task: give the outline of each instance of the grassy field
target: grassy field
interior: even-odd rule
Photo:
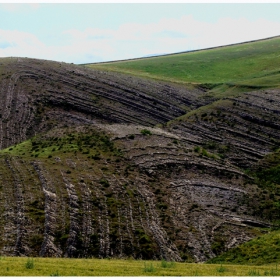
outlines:
[[[195,52],[184,53],[165,56],[116,62],[96,64],[89,64],[86,66],[96,69],[121,72],[130,74],[184,84],[192,83],[203,84],[210,88],[220,87],[224,85],[231,87],[239,86],[240,87],[251,87],[255,88],[270,87],[280,87],[280,37],[260,41],[217,48],[208,50],[203,50]]]
[[[161,261],[120,260],[111,259],[91,259],[35,258],[34,259],[21,257],[0,257],[0,276],[280,276],[280,270],[276,264],[272,265],[255,266],[241,265],[202,264],[186,263],[177,263]]]

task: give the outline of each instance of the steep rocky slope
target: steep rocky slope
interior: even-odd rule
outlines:
[[[211,105],[196,111],[195,110],[190,114],[170,123],[168,128],[180,135],[188,136],[192,141],[219,154],[228,161],[237,166],[245,169],[250,167],[265,155],[272,151],[280,147],[280,126],[279,117],[280,93],[279,89],[274,89],[270,90],[263,90],[248,92],[234,98],[226,97],[221,100],[212,103]]]
[[[99,121],[129,123],[152,125],[165,122],[181,115],[188,111],[188,106],[197,107],[203,104],[198,98],[202,91],[198,90],[188,90],[178,87],[173,87],[167,84],[153,82],[125,76],[97,71],[92,71],[81,67],[63,63],[17,58],[1,59],[1,90],[0,95],[1,101],[0,140],[0,147],[3,148],[22,141],[40,132],[46,131],[53,127],[66,125],[89,124]]]
[[[28,59],[7,58],[0,61],[1,88],[0,137],[2,150],[0,154],[0,208],[2,213],[0,223],[0,254],[7,255],[86,257],[107,257],[164,258],[170,260],[205,261],[266,231],[279,216],[268,207],[263,213],[258,210],[265,200],[273,204],[280,196],[278,191],[262,190],[248,170],[257,167],[260,159],[279,147],[279,112],[280,90],[272,90],[252,92],[214,102],[207,98],[203,90],[147,80],[114,73],[96,71],[77,66],[61,63]]]

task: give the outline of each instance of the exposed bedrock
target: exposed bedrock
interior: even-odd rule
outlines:
[[[1,117],[0,122],[0,148],[4,148],[22,141],[38,133],[57,126],[89,124],[97,122],[113,122],[152,125],[165,122],[184,114],[188,110],[188,106],[197,107],[204,103],[197,98],[203,93],[199,89],[188,90],[182,87],[169,85],[159,82],[148,81],[117,74],[110,74],[98,71],[89,70],[84,67],[61,63],[29,59],[12,59],[2,68],[4,69],[0,83],[0,96],[2,100],[0,110]]]
[[[258,164],[261,159],[279,146],[280,106],[280,93],[278,89],[246,93],[234,98],[226,98],[207,105],[202,91],[118,74],[95,71],[68,64],[28,59],[8,59],[1,65],[0,96],[0,145],[2,149],[18,144],[0,153],[0,227],[0,255],[59,257],[111,257],[203,262],[258,235],[271,226],[271,219],[260,212],[259,207],[273,197],[269,191],[260,188],[246,170]]]
[[[255,194],[260,190],[244,172],[230,163],[218,158],[211,158],[205,155],[197,156],[191,144],[174,134],[158,128],[150,128],[152,135],[145,135],[141,133],[142,126],[126,125],[108,125],[99,125],[95,129],[109,132],[113,142],[122,152],[122,157],[111,159],[107,156],[94,160],[88,153],[66,154],[61,153],[61,157],[39,158],[35,160],[24,160],[11,156],[1,156],[1,182],[2,189],[0,205],[4,212],[0,234],[2,242],[1,254],[36,256],[95,257],[130,257],[148,259],[184,260],[202,262],[228,249],[251,239],[264,228],[270,227],[270,222],[256,212],[260,203],[260,196]],[[60,134],[54,132],[50,137]]]
[[[257,163],[260,159],[280,146],[280,116],[279,112],[280,98],[280,89],[274,89],[272,90],[263,90],[255,92],[249,92],[235,98],[225,98],[220,102],[216,104],[213,103],[207,111],[192,115],[183,121],[176,121],[170,125],[170,131],[188,139],[194,143],[211,151],[220,155],[233,164],[238,167],[246,169]]]

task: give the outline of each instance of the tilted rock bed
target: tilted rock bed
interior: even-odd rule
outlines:
[[[0,235],[2,241],[1,254],[27,256],[86,257],[107,257],[162,258],[179,261],[183,260],[204,261],[227,249],[237,245],[255,236],[262,229],[270,226],[268,222],[254,212],[261,200],[254,194],[259,190],[255,184],[248,183],[249,177],[229,163],[226,169],[220,159],[211,159],[207,157],[198,157],[189,144],[186,150],[184,141],[177,143],[178,137],[160,129],[152,130],[152,135],[134,134],[134,139],[129,139],[131,126],[126,137],[119,137],[115,134],[109,133],[113,146],[96,157],[96,149],[91,149],[82,144],[82,151],[76,149],[71,152],[69,146],[57,149],[51,157],[44,154],[48,148],[47,143],[53,148],[51,139],[79,132],[78,137],[85,132],[82,127],[74,130],[68,129],[58,129],[32,142],[35,148],[39,145],[40,149],[25,149],[25,154],[21,156],[13,156],[3,153],[0,157],[1,163],[0,184],[2,188],[0,206],[3,212]],[[100,125],[95,128],[88,126],[89,131],[113,131],[110,125]],[[150,143],[161,143],[158,146]]]
[[[22,256],[83,257],[129,257],[149,259],[185,260],[201,262],[217,255],[260,234],[270,227],[274,215],[258,211],[265,201],[273,204],[270,191],[259,189],[256,183],[245,171],[258,165],[260,159],[279,147],[279,112],[280,90],[270,90],[250,92],[234,98],[226,98],[210,105],[207,109],[176,119],[184,114],[207,104],[203,91],[111,73],[90,70],[77,66],[47,61],[14,58],[3,61],[1,68],[0,142],[1,149],[8,148],[0,153],[0,208],[2,212],[0,232],[0,254]],[[280,197],[273,193],[276,200]]]

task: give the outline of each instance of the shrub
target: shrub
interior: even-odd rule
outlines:
[[[154,272],[155,270],[155,269],[152,263],[148,265],[147,266],[145,262],[144,265],[144,272]]]
[[[226,268],[222,266],[222,263],[219,268],[218,266],[217,270],[216,268],[217,272],[222,273],[226,271]]]
[[[29,259],[29,257],[25,265],[25,267],[28,269],[33,269],[34,267],[34,263],[33,259]]]
[[[146,135],[151,135],[152,134],[150,130],[146,129],[142,129],[144,130],[141,130],[141,134]]]
[[[196,146],[194,149],[194,152],[199,152],[200,151],[200,147]]]
[[[161,267],[166,268],[170,268],[175,266],[175,262],[171,261],[173,262],[167,262],[166,260],[162,259],[161,262]]]
[[[103,187],[107,187],[106,188],[110,186],[109,182],[104,178],[103,177],[100,181],[100,183]]]

